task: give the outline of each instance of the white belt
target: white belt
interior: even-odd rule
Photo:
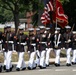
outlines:
[[[67,42],[66,40],[65,43],[70,43],[71,42],[70,38]]]
[[[21,43],[17,42],[17,44],[24,45],[28,44],[25,42],[26,43]]]
[[[38,43],[45,44],[46,44],[46,42],[40,42]]]
[[[2,41],[0,41],[0,43],[1,45]]]
[[[8,43],[14,44],[13,43],[13,41],[8,41]],[[7,43],[7,41],[5,42]]]
[[[33,44],[30,45],[35,46],[37,45],[33,43]]]
[[[62,42],[60,41],[57,43],[60,44]],[[54,43],[56,42],[55,40]]]

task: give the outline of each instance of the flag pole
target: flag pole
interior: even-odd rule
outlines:
[[[56,5],[56,0],[54,0],[55,2],[55,6],[56,18],[56,31],[57,29],[57,12],[56,8],[57,4]]]
[[[57,17],[56,19],[56,30],[57,28]]]

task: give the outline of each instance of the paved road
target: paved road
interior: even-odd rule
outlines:
[[[49,65],[51,66],[46,69],[41,69],[37,68],[36,70],[30,70],[20,71],[18,73],[15,69],[15,65],[13,71],[8,73],[7,74],[4,70],[1,74],[0,72],[0,75],[76,75],[76,65],[73,65],[70,67],[65,66],[65,63],[61,63],[61,66],[60,67],[56,67],[53,65]]]

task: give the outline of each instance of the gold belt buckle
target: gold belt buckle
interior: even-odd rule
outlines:
[[[58,48],[57,44],[55,47],[56,48]]]

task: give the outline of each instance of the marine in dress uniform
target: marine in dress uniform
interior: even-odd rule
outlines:
[[[40,28],[36,28],[36,58],[35,62],[38,67],[40,64],[40,54],[39,47],[40,43],[39,45],[40,39]]]
[[[71,31],[71,27],[69,26],[64,27],[66,28],[66,31],[63,36],[64,36],[64,40],[65,44],[64,45],[66,52],[67,59],[66,64],[66,66],[71,66],[71,55],[70,54],[72,50],[72,37],[73,35]]]
[[[72,62],[73,65],[76,64],[76,31],[73,31],[73,36],[72,40],[73,38],[72,43],[72,47],[73,51],[72,49],[73,53]]]
[[[2,32],[0,32],[0,52],[2,52]],[[0,62],[0,72],[2,72],[2,66]]]
[[[50,54],[51,50],[53,50],[52,39],[52,34],[50,32],[50,28],[48,28],[50,27],[46,28],[46,34],[47,38],[46,43],[47,41],[46,50],[46,56],[45,63],[47,67],[49,66],[49,62]]]
[[[3,69],[6,70],[6,58],[7,50],[6,52],[4,46],[5,42],[5,38],[7,31],[7,25],[5,25],[4,28],[4,32],[2,34],[3,39],[2,46],[4,58],[4,64]]]
[[[42,69],[46,68],[45,59],[46,46],[46,39],[47,37],[45,32],[44,34],[45,30],[45,26],[39,26],[40,28],[40,43],[39,41],[40,45],[39,48],[40,46],[40,69]]]
[[[29,36],[28,49],[29,57],[28,68],[29,70],[36,69],[36,66],[34,58],[35,58],[36,50],[36,37],[34,33],[34,28],[30,28],[28,29],[29,31]]]
[[[11,61],[12,53],[12,47],[13,39],[13,35],[11,31],[11,25],[7,25],[7,31],[5,35],[3,37],[2,35],[3,41],[3,46],[4,50],[6,53],[6,72],[8,72],[12,71],[12,65]]]
[[[25,47],[23,47],[27,45],[28,36],[23,33],[24,31],[24,27],[20,25],[18,28],[19,28],[19,31],[17,35],[15,36],[17,37],[13,37],[16,39],[16,45],[15,43],[16,47],[16,50],[18,54],[18,62],[16,68],[17,71],[24,70],[26,69],[26,65],[24,59],[25,48],[24,50]]]
[[[62,46],[62,36],[60,32],[60,28],[56,28],[55,34],[54,37],[54,44],[55,56],[56,54],[55,59],[55,64],[56,68],[58,66],[60,66],[60,53]]]

